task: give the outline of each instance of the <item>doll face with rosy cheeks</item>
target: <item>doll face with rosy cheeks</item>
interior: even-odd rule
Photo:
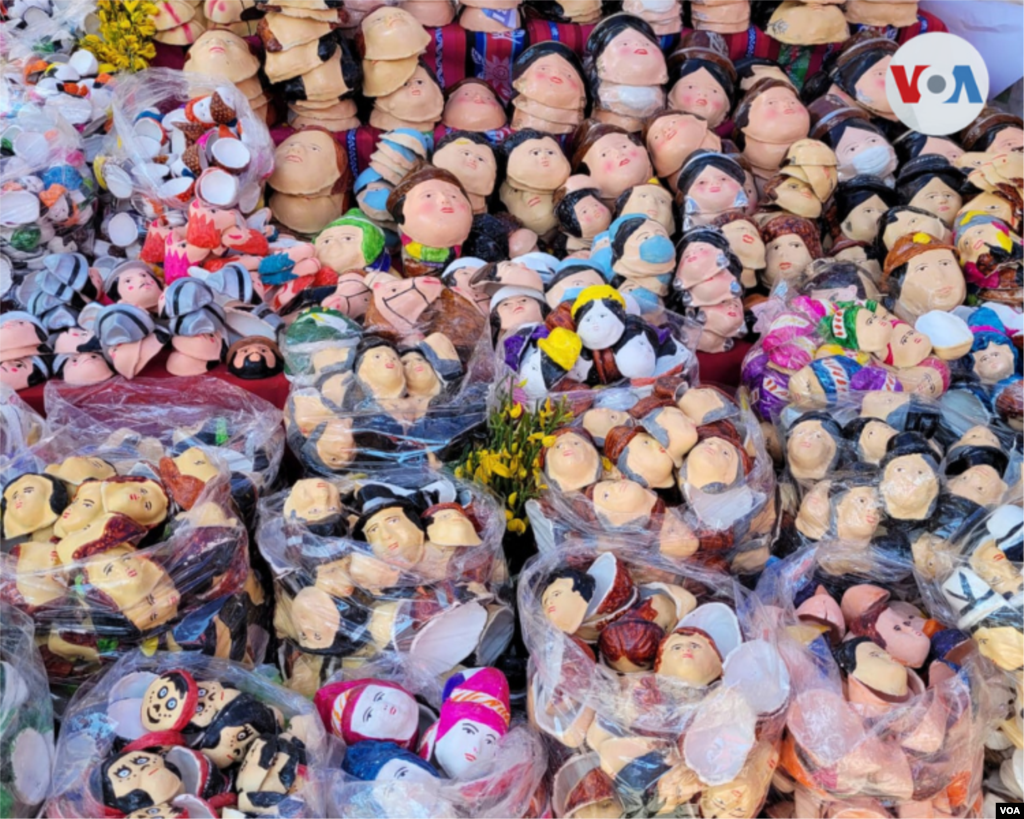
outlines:
[[[699,115],[708,121],[709,127],[717,128],[728,114],[729,100],[725,90],[706,68],[700,68],[677,81],[669,93],[668,102],[671,107],[686,113]]]
[[[456,176],[468,191],[484,196],[493,192],[497,175],[497,164],[493,151],[486,146],[480,145],[467,139],[459,139],[447,144],[434,154],[433,165],[448,170]]]
[[[932,351],[932,346],[928,337],[918,331],[911,325],[904,322],[896,322],[893,327],[888,343],[893,359],[894,366],[901,368],[915,367],[923,361]]]
[[[790,87],[772,87],[759,94],[751,104],[748,125],[744,130],[747,135],[760,141],[772,143],[791,143],[805,136],[808,132],[810,124],[809,114],[797,97],[795,91]]]
[[[643,215],[663,225],[670,233],[674,232],[673,199],[672,194],[660,185],[646,184],[634,187],[622,212],[626,214],[634,213]]]
[[[602,79],[625,85],[647,85],[665,80],[666,68],[665,59],[658,44],[653,42],[637,30],[627,27],[614,37],[606,46],[597,60],[598,75]]]
[[[64,511],[55,526],[55,534],[60,537],[64,537],[70,533],[78,531],[104,513],[101,497],[101,481],[87,481],[80,486],[74,500]]]
[[[586,196],[574,205],[574,211],[583,239],[591,240],[599,233],[607,229],[611,221],[611,212],[605,205],[593,196]]]
[[[724,171],[709,164],[696,178],[690,188],[685,192],[688,209],[691,201],[695,204],[697,213],[708,214],[721,213],[735,207],[744,187],[735,179]]]
[[[149,795],[155,804],[168,801],[185,792],[181,780],[166,764],[162,756],[146,751],[136,751],[120,755],[107,769],[106,775],[112,794],[118,798],[125,797],[133,791],[139,790]]]
[[[674,634],[665,641],[659,653],[656,673],[673,677],[695,686],[707,686],[720,677],[722,672],[722,663],[717,651],[705,635],[695,634]]]
[[[766,247],[756,227],[745,220],[740,219],[726,224],[721,229],[728,241],[733,252],[740,260],[745,269],[756,270],[764,268],[766,264]]]
[[[158,305],[161,289],[154,277],[147,271],[135,268],[129,268],[120,274],[117,279],[119,301],[148,310],[153,309]]]
[[[371,739],[394,741],[396,739],[404,740],[413,734],[419,718],[419,711],[415,700],[404,691],[389,687],[370,684],[361,690],[352,713],[352,729]]]
[[[270,180],[271,186],[290,191],[312,192],[323,189],[338,177],[336,153],[333,139],[329,133],[316,130],[298,131],[288,138],[277,147],[274,156],[274,172]],[[279,184],[274,186],[276,180]]]
[[[877,491],[874,487],[866,486],[852,489],[845,493],[835,509],[837,537],[841,540],[856,541],[866,541],[873,536],[881,519],[880,504]]]
[[[501,736],[490,727],[468,719],[463,719],[455,723],[444,736],[437,740],[434,751],[438,761],[447,774],[454,777],[461,775],[475,763],[492,759],[496,756]]]
[[[514,180],[514,184],[537,190],[553,190],[567,178],[571,172],[569,164],[557,142],[551,136],[538,139],[533,139],[523,142],[514,149],[508,161],[508,176]]]
[[[502,332],[511,332],[524,324],[541,322],[543,318],[540,302],[529,296],[515,296],[505,299],[497,305],[496,310],[500,320]]]
[[[389,563],[405,567],[412,567],[422,558],[425,539],[425,533],[409,518],[401,507],[389,507],[379,511],[368,519],[364,528],[364,534],[375,556]]]
[[[938,496],[939,484],[934,470],[920,454],[913,454],[894,459],[886,467],[883,473],[880,488],[887,512],[892,516],[901,519],[922,520],[929,514],[932,504]]]
[[[874,241],[877,235],[879,218],[886,212],[887,208],[885,203],[879,196],[875,195],[856,206],[842,223],[842,231],[844,236],[851,239],[870,243]]]
[[[883,116],[892,117],[892,109],[887,100],[886,87],[886,77],[891,59],[891,55],[886,55],[872,65],[857,81],[854,88],[856,100],[865,107]]]
[[[584,92],[581,78],[571,64],[559,55],[552,54],[540,58],[531,64],[515,83],[515,88],[528,97],[535,99],[548,106],[568,110],[579,109],[584,101]]]
[[[646,138],[646,145],[655,163],[659,176],[667,176],[671,171],[679,169],[693,152],[701,146],[708,132],[708,126],[692,115],[681,113],[673,113],[661,116],[649,128]]]
[[[216,76],[232,74],[238,70],[238,66],[255,63],[254,68],[258,68],[258,63],[243,39],[227,31],[214,31],[201,36],[189,50],[188,57],[189,69],[205,74]]]
[[[959,193],[951,187],[939,176],[935,176],[912,198],[909,204],[927,211],[935,215],[948,227],[952,226],[953,221],[962,204],[962,199]]]
[[[690,287],[708,280],[718,272],[726,268],[728,262],[726,258],[717,247],[709,243],[700,241],[693,241],[686,245],[680,256],[676,277],[684,287]]]
[[[403,231],[415,240],[433,247],[452,247],[464,240],[469,234],[472,224],[472,207],[463,192],[455,184],[439,179],[428,179],[412,188],[407,195],[403,210]]]
[[[373,395],[378,398],[397,397],[405,391],[406,384],[403,366],[397,351],[387,345],[370,349],[362,358],[356,374],[360,381],[366,384]]]
[[[963,303],[966,296],[966,285],[962,271],[953,252],[945,249],[928,250],[909,260],[898,303],[912,316],[917,317],[931,310],[949,311]]]
[[[703,307],[701,311],[705,319],[704,330],[726,338],[736,337],[745,328],[745,321],[742,301],[737,297],[729,299],[718,304]]]
[[[445,106],[443,117],[445,124],[455,129],[479,132],[500,129],[506,122],[506,113],[492,90],[479,83],[466,83],[455,91],[449,98]]]
[[[579,435],[572,433],[566,433],[556,437],[554,444],[545,451],[545,474],[560,491],[566,492],[580,489],[596,481],[601,471],[600,457],[595,447],[588,441]]]
[[[412,351],[404,354],[401,358],[407,386],[411,395],[433,397],[439,393],[442,385],[430,363],[418,352]]]
[[[991,507],[997,504],[1004,496],[1008,488],[997,471],[993,467],[984,464],[971,467],[949,481],[948,487],[950,492],[955,495],[966,498],[982,506]]]
[[[598,482],[594,487],[593,500],[595,511],[601,519],[611,526],[626,526],[646,522],[657,499],[655,494],[634,481],[628,480]]]
[[[766,266],[765,275],[768,282],[773,283],[780,279],[790,279],[802,273],[813,260],[809,251],[802,238],[795,234],[786,234],[775,239],[766,245]]]
[[[578,321],[577,330],[583,344],[587,348],[593,350],[606,349],[620,338],[624,330],[624,323],[621,314],[617,314],[603,299],[593,304]]]
[[[596,185],[604,196],[611,198],[617,196],[630,187],[646,182],[653,174],[649,159],[644,148],[636,144],[626,134],[612,133],[599,139],[586,153],[584,160]]]

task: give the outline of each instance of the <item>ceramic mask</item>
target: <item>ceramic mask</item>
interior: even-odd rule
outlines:
[[[443,118],[445,125],[456,130],[464,130],[474,132],[483,132],[501,129],[507,121],[504,109],[492,90],[480,83],[465,83],[450,94],[444,109]]]
[[[896,458],[888,463],[883,471],[880,488],[887,512],[891,517],[901,520],[922,520],[927,518],[939,493],[939,482],[934,470],[919,453]]]
[[[966,285],[962,271],[953,252],[945,249],[935,249],[916,255],[907,264],[907,270],[897,303],[907,315],[916,318],[931,310],[949,311],[963,303],[966,296]]]
[[[406,195],[401,226],[402,231],[414,241],[430,247],[455,247],[465,241],[472,227],[472,208],[466,196],[456,185],[441,179],[427,179],[413,187]]]
[[[187,672],[175,670],[161,674],[148,687],[142,697],[142,724],[149,731],[180,730],[188,725],[198,701],[198,690],[194,679]]]
[[[673,86],[668,95],[668,103],[670,107],[681,112],[699,115],[707,121],[710,128],[717,128],[728,115],[730,105],[729,96],[710,71],[703,67],[690,73],[678,80]]]
[[[508,159],[507,174],[511,183],[517,187],[539,191],[553,191],[563,184],[570,174],[570,166],[557,141],[548,135],[540,139],[530,139],[516,146]]]
[[[591,178],[606,200],[615,199],[628,188],[647,182],[653,174],[650,160],[644,148],[636,144],[626,134],[610,133],[600,138],[592,145],[583,158],[590,171]]]
[[[858,175],[869,175],[883,178],[892,174],[897,166],[896,155],[891,145],[880,135],[873,131],[853,126],[847,127],[835,148],[835,152],[839,163],[839,179],[846,181]]]
[[[702,215],[715,215],[743,205],[746,197],[741,184],[726,172],[712,165],[708,165],[698,175],[688,189],[684,192],[687,212]]]
[[[542,591],[541,602],[545,617],[558,629],[568,634],[573,634],[578,630],[585,617],[589,601],[572,577],[559,577],[552,582]],[[588,591],[592,595],[592,583]]]
[[[132,810],[166,802],[184,793],[184,786],[178,775],[166,765],[163,757],[156,753],[140,750],[117,755],[103,764],[104,794],[109,794],[108,800],[112,797],[115,803],[106,806],[117,810],[119,806]]]
[[[671,193],[661,185],[645,184],[633,188],[622,210],[622,214],[640,214],[661,224],[671,236],[675,232],[675,218],[673,212],[673,198]]]
[[[734,445],[721,438],[711,437],[702,441],[693,448],[686,459],[685,483],[706,492],[712,492],[733,486],[742,475],[739,453]]]
[[[996,225],[989,222],[972,225],[957,235],[957,248],[962,264],[977,263],[980,257],[991,252],[993,248],[1003,248],[1008,245],[1016,245],[1019,251],[1020,239],[1013,234],[1009,234],[1010,242],[1007,242],[1007,234],[1003,233]]]
[[[427,537],[432,544],[444,547],[454,547],[475,546],[480,544],[481,540],[472,522],[460,509],[446,508],[433,513],[426,530]]]
[[[946,227],[951,227],[957,213],[962,205],[962,199],[959,193],[945,182],[940,176],[936,175],[915,194],[909,203],[912,207],[917,207],[934,215],[941,220]]]
[[[480,196],[490,196],[494,191],[497,175],[497,163],[493,151],[488,146],[480,145],[468,139],[455,139],[434,153],[432,161],[435,166],[449,171],[458,178],[467,192]]]
[[[281,143],[274,151],[274,171],[268,182],[276,191],[286,194],[310,194],[328,189],[336,183],[343,173],[338,167],[336,146],[330,134],[319,130],[303,130],[293,134]]]
[[[790,279],[801,274],[810,264],[813,260],[809,251],[801,237],[796,234],[787,234],[778,237],[766,244],[766,265],[765,274],[766,280],[772,283],[781,279]]]
[[[677,678],[690,685],[704,687],[709,685],[722,675],[722,659],[711,637],[698,629],[681,629],[665,638],[659,649],[655,670],[657,674]]]
[[[415,738],[419,721],[419,707],[413,696],[397,685],[380,685],[371,680],[361,680],[356,683],[329,684],[317,694],[316,702],[322,714],[329,708],[331,731],[351,744],[368,740],[393,742],[405,748]]]
[[[567,110],[582,110],[586,101],[584,86],[581,78],[573,66],[562,57],[555,53],[541,57],[533,62],[513,84],[515,89],[528,98],[536,100],[549,107]]]
[[[125,482],[114,479],[104,480],[101,490],[101,496],[106,511],[124,514],[144,526],[152,528],[165,519],[168,508],[168,497],[162,487],[153,480]]]
[[[673,112],[658,117],[646,131],[646,145],[659,177],[671,179],[695,150],[702,148],[718,151],[721,147],[721,142],[713,132],[709,131],[708,124],[692,115],[677,112]]]
[[[198,696],[195,713],[190,723],[197,727],[206,727],[221,710],[240,693],[234,688],[226,687],[217,681],[196,681]]]
[[[626,527],[646,524],[658,499],[656,494],[632,480],[601,481],[594,485],[592,497],[595,513],[605,525],[613,527]]]
[[[410,519],[402,506],[393,506],[378,510],[367,519],[363,529],[364,536],[371,547],[375,556],[391,564],[407,568],[412,567],[422,559],[424,550],[425,532]]]
[[[561,492],[569,492],[581,489],[595,482],[600,476],[602,468],[600,455],[594,446],[582,436],[570,432],[556,436],[554,443],[545,450],[545,474],[551,483]]]
[[[708,242],[698,240],[689,242],[681,251],[676,276],[677,282],[683,287],[688,289],[710,280],[719,273],[728,270],[729,261],[719,248]]]
[[[341,514],[342,508],[339,489],[325,480],[312,478],[297,481],[290,491],[282,512],[287,520],[293,518],[306,522],[317,522]]]
[[[382,345],[370,349],[361,358],[355,375],[376,399],[398,398],[405,393],[407,385],[401,360],[397,351],[390,346]]]

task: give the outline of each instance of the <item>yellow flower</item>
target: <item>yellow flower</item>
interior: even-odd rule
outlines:
[[[527,523],[523,520],[518,518],[514,518],[509,521],[507,528],[509,532],[516,534],[522,534],[526,531]]]
[[[506,508],[505,512],[505,516],[507,521],[511,521],[513,518],[513,514],[511,510]]]
[[[507,467],[499,462],[494,462],[490,465],[492,471],[497,475],[504,478],[511,478],[512,474]]]
[[[518,497],[518,492],[513,492],[507,497],[507,502],[510,507],[514,506]],[[509,517],[511,516],[511,513],[508,513]]]
[[[517,419],[521,417],[523,413],[523,406],[517,401],[513,406],[509,412],[509,416],[513,419]]]
[[[546,448],[552,447],[555,443],[556,437],[552,435],[547,435],[542,438],[542,445]]]

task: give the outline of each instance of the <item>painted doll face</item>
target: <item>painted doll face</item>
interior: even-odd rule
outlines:
[[[812,257],[802,238],[795,234],[787,234],[778,237],[766,245],[766,265],[765,276],[768,282],[773,283],[780,279],[789,279],[801,274],[812,261]]]
[[[674,233],[675,223],[672,206],[673,202],[672,194],[665,188],[660,185],[646,184],[634,187],[623,210],[624,214],[634,213],[641,214],[663,225],[670,234]]]
[[[26,389],[29,385],[34,370],[34,366],[31,357],[19,358],[0,362],[0,382],[10,387],[16,391]]]
[[[666,68],[665,59],[658,44],[653,42],[637,30],[627,27],[614,37],[607,45],[597,60],[597,67],[600,78],[624,85],[648,85],[665,80]]]
[[[391,398],[400,396],[406,389],[404,370],[398,352],[390,346],[379,346],[371,349],[361,358],[356,374],[360,381],[365,384],[375,398]]]
[[[120,302],[130,304],[146,310],[154,310],[158,305],[161,289],[156,280],[149,272],[137,267],[131,267],[119,274],[117,280],[118,293]]]
[[[955,495],[969,499],[982,506],[989,507],[996,505],[1004,496],[1008,488],[998,472],[990,465],[978,465],[972,467],[950,480],[948,486],[950,492]]]
[[[846,128],[836,147],[835,151],[839,164],[839,176],[841,180],[848,180],[859,174],[867,174],[883,177],[892,173],[895,169],[897,160],[893,148],[881,135],[870,130],[851,126]]]
[[[672,88],[668,97],[669,104],[673,109],[698,115],[707,120],[710,128],[717,128],[729,113],[729,99],[725,90],[706,68],[701,68],[678,80]]]
[[[682,167],[688,157],[703,144],[708,132],[707,124],[697,120],[694,116],[682,113],[671,113],[660,117],[653,123],[647,133],[646,144],[660,177],[665,177]]]
[[[858,444],[862,460],[877,466],[885,454],[888,441],[897,434],[895,429],[882,421],[872,421],[865,425],[858,439]]]
[[[570,166],[557,142],[550,135],[542,138],[527,140],[516,147],[509,158],[507,171],[510,178],[518,186],[540,191],[553,190],[563,183],[570,173]]]
[[[858,347],[861,351],[870,352],[879,352],[885,349],[891,339],[893,328],[889,318],[872,311],[860,310],[856,318],[856,326]]]
[[[581,78],[571,64],[559,55],[551,54],[538,59],[529,66],[515,84],[516,89],[528,97],[539,101],[547,106],[569,110],[581,109],[584,98],[584,91]]]
[[[310,586],[301,589],[292,601],[289,610],[295,638],[301,647],[316,650],[328,649],[333,645],[337,633],[341,625],[341,617],[330,595],[322,589]]]
[[[651,178],[653,172],[646,150],[624,134],[612,133],[602,137],[594,143],[584,157],[592,178],[604,197],[613,199],[632,186],[644,183]]]
[[[545,451],[545,474],[560,491],[567,492],[582,488],[595,481],[600,473],[601,466],[600,457],[595,447],[582,437],[573,433],[566,433],[556,437],[554,444]]]
[[[599,233],[607,229],[611,221],[611,213],[605,205],[593,196],[585,196],[574,207],[574,211],[581,234],[581,238],[591,240]]]
[[[327,422],[324,430],[316,443],[316,454],[328,468],[337,469],[348,465],[355,457],[357,450],[353,433],[353,418],[333,418]]]
[[[334,141],[330,134],[317,130],[298,131],[280,144],[274,152],[274,172],[269,181],[274,188],[287,192],[310,193],[324,189],[339,177]]]
[[[742,301],[737,296],[713,305],[707,306],[701,309],[705,322],[703,326],[704,331],[717,335],[723,338],[732,338],[744,334],[745,326],[745,321]]]
[[[393,781],[415,783],[428,783],[436,781],[436,777],[426,770],[401,758],[397,758],[387,761],[379,770],[374,781],[380,782],[387,781]]]
[[[169,672],[161,675],[149,685],[142,699],[142,718],[144,727],[150,731],[177,730],[191,718],[190,707],[187,700],[189,692],[188,678],[180,672]]]
[[[615,426],[626,425],[632,425],[632,419],[627,412],[605,408],[596,408],[585,411],[582,420],[583,427],[596,441],[603,441],[607,432]]]
[[[596,301],[577,324],[577,332],[586,348],[593,350],[606,349],[618,341],[625,329],[625,325],[621,315],[617,315],[604,301]]]
[[[657,222],[647,219],[626,239],[621,257],[616,264],[616,268],[621,267],[640,275],[658,275],[671,271],[675,264],[675,253],[665,228]]]
[[[657,673],[677,678],[691,685],[703,687],[709,685],[721,676],[722,670],[721,660],[716,649],[705,635],[694,633],[674,634],[666,639],[660,650]]]
[[[361,690],[352,712],[352,727],[362,735],[379,740],[404,741],[413,733],[419,718],[419,711],[416,701],[404,691],[395,688],[370,684]]]
[[[957,248],[961,259],[964,263],[975,262],[984,254],[990,252],[990,247],[998,247],[1001,239],[1005,241],[1006,236],[992,223],[975,224],[963,231],[957,241]]]
[[[327,563],[319,564],[316,569],[315,585],[334,597],[342,598],[351,596],[354,592],[355,587],[349,571],[349,560],[342,558]]]
[[[39,530],[56,522],[58,512],[51,509],[50,500],[54,492],[51,480],[30,473],[19,478],[6,487],[3,494],[6,504],[4,519],[4,531],[7,536],[15,536],[11,533],[23,534]]]
[[[80,486],[74,500],[63,512],[54,527],[54,533],[59,537],[64,537],[81,529],[104,513],[101,496],[101,481],[87,481]]]
[[[218,470],[209,460],[205,452],[197,447],[191,447],[173,460],[180,472],[185,475],[197,478],[205,483],[210,481],[218,475]]]
[[[709,164],[695,179],[693,183],[685,193],[687,200],[687,209],[691,207],[690,202],[692,201],[697,213],[710,215],[720,213],[737,206],[737,201],[742,199],[743,185],[724,171]]]
[[[907,271],[899,298],[899,303],[907,312],[916,317],[930,310],[949,311],[963,303],[966,293],[966,285],[962,271],[953,252],[945,249],[934,249],[916,256],[908,262]]]
[[[326,229],[319,234],[314,243],[317,260],[322,264],[339,273],[350,270],[363,268],[369,263],[362,251],[363,231],[359,226],[346,224]]]
[[[127,516],[144,526],[153,527],[165,519],[168,507],[168,498],[162,487],[151,479],[141,482],[118,482],[104,481],[101,489],[104,506],[107,512],[117,512]]]
[[[86,571],[89,582],[98,589],[111,597],[124,615],[141,630],[153,628],[166,622],[176,615],[180,597],[171,580],[164,570],[151,560],[138,554],[132,546],[120,546],[106,551],[88,561]]]
[[[774,189],[775,200],[781,208],[789,212],[806,218],[817,219],[821,214],[821,203],[808,183],[794,177],[788,177]]]
[[[876,622],[876,629],[885,642],[887,652],[895,659],[913,667],[920,667],[927,655],[930,648],[930,638],[919,630],[914,617],[898,612],[891,608],[886,608],[879,616]]]
[[[843,495],[835,510],[837,530],[837,535],[841,540],[862,541],[869,539],[874,535],[881,518],[878,491],[873,487],[866,486],[853,488]]]
[[[242,761],[249,747],[259,737],[259,732],[256,727],[248,723],[237,725],[224,726],[221,731],[217,745],[211,748],[203,748],[203,753],[220,768],[225,768],[231,765]]]
[[[165,802],[146,808],[141,808],[128,814],[129,819],[179,819],[186,816],[186,812],[184,808],[175,806],[170,803]]]
[[[1008,344],[989,343],[987,347],[974,353],[973,371],[977,374],[983,383],[993,384],[1013,374],[1015,365],[1012,349]]]
[[[964,150],[951,140],[943,137],[928,136],[918,156],[927,155],[937,155],[946,157],[952,165],[957,159],[964,154]]]
[[[855,652],[856,666],[852,674],[855,678],[876,691],[899,696],[907,692],[907,673],[905,668],[883,649],[871,641],[865,641],[858,645]]]
[[[443,110],[444,102],[440,87],[429,75],[423,65],[418,65],[411,77],[397,90],[388,96],[383,104],[387,110],[408,121],[415,122],[425,122],[438,116]]]
[[[466,83],[451,94],[446,103],[442,120],[451,128],[476,132],[481,132],[499,129],[506,124],[506,116],[504,110],[493,92],[481,83]]]
[[[444,736],[437,740],[434,751],[439,763],[450,776],[459,776],[470,768],[475,762],[493,759],[497,752],[500,735],[490,727],[471,720],[463,719],[455,723]]]
[[[807,135],[810,124],[809,114],[797,97],[796,92],[790,87],[772,87],[764,91],[755,98],[750,108],[749,123],[745,130],[747,135],[760,141],[779,144],[789,144]]]
[[[918,331],[910,324],[903,322],[898,322],[892,325],[892,332],[888,342],[889,350],[892,354],[894,366],[901,368],[915,367],[923,361],[932,351],[932,346],[928,337]]]
[[[649,420],[667,436],[667,450],[677,466],[681,465],[683,457],[691,450],[696,443],[697,439],[696,425],[684,412],[677,407],[663,407],[656,410]]]
[[[501,331],[510,332],[527,323],[540,323],[543,319],[541,305],[537,300],[529,296],[522,295],[506,298],[495,307],[500,320]]]
[[[631,478],[650,487],[663,488],[672,484],[675,464],[671,455],[655,438],[646,433],[639,433],[631,439],[625,450],[625,465]]]
[[[493,192],[497,176],[497,164],[493,150],[486,146],[478,144],[468,139],[457,139],[444,146],[434,154],[432,161],[435,166],[449,171],[459,179],[467,191],[482,196],[488,196]]]
[[[787,439],[787,452],[790,463],[797,468],[798,473],[807,473],[812,472],[820,478],[825,473],[819,469],[827,470],[837,451],[837,443],[825,428],[820,420],[809,420],[798,424]]]
[[[740,219],[723,225],[721,229],[727,239],[734,254],[739,258],[745,269],[752,270],[759,270],[764,268],[766,264],[766,247],[758,231],[754,225],[744,219]]]
[[[949,231],[945,224],[935,216],[928,214],[920,214],[905,210],[897,213],[895,220],[886,226],[882,235],[883,242],[887,249],[891,250],[897,240],[903,236],[918,232],[924,232],[937,238],[941,241],[946,241],[949,235]]]
[[[1007,127],[1000,130],[990,146],[988,152],[996,154],[1007,153],[1016,150],[1020,150],[1024,145],[1024,129],[1016,127]]]
[[[713,437],[698,443],[686,458],[686,483],[699,489],[710,491],[718,487],[728,487],[735,483],[740,470],[740,462],[739,453],[735,446],[724,439]]]
[[[956,214],[960,209],[962,202],[960,194],[946,183],[940,176],[935,176],[912,198],[909,204],[927,211],[940,219],[947,227],[951,227]]]
[[[297,482],[290,492],[283,511],[286,518],[295,517],[300,520],[313,522],[325,519],[342,512],[339,489],[332,484],[320,479],[304,479]]]
[[[112,377],[114,373],[102,355],[96,351],[88,353],[76,353],[70,354],[64,366],[63,375],[65,381],[75,384],[90,384],[99,383]]]
[[[1018,671],[1022,665],[1021,657],[1024,656],[1024,633],[1011,626],[1001,626],[991,627],[987,626],[978,629],[974,632],[973,636],[979,647],[981,654],[989,659],[1000,668],[1006,671]]]
[[[189,69],[206,74],[228,78],[234,83],[254,74],[259,66],[258,60],[253,56],[244,40],[228,31],[218,30],[206,33],[198,38],[189,50],[188,63]]]
[[[933,469],[921,455],[913,454],[897,458],[890,462],[884,470],[880,488],[887,510],[891,516],[901,519],[920,520],[927,516],[932,504],[938,495],[939,488],[938,479]]]
[[[467,198],[457,186],[441,179],[428,179],[413,187],[407,194],[403,210],[402,230],[411,238],[431,247],[453,247],[466,239],[470,232],[472,224],[472,208]]]
[[[238,690],[231,688],[226,688],[217,681],[197,681],[198,697],[196,712],[191,721],[197,727],[207,727],[219,712],[239,694]]]
[[[184,788],[180,779],[165,763],[163,757],[157,754],[145,751],[136,751],[120,755],[109,767],[107,775],[113,795],[118,798],[124,797],[134,791],[139,790],[148,794],[154,803],[166,802],[183,793]]]
[[[401,356],[402,365],[408,390],[411,395],[417,396],[432,397],[438,394],[442,387],[441,382],[433,368],[424,356],[416,351],[410,351]]]
[[[843,235],[851,239],[870,243],[875,240],[878,229],[878,221],[888,208],[885,203],[879,196],[874,195],[858,205],[852,210],[842,224]]]
[[[962,212],[979,211],[1012,225],[1014,217],[1013,207],[1009,201],[1001,196],[988,192],[982,192],[962,206]]]
[[[886,76],[891,59],[891,55],[886,54],[863,73],[854,86],[854,97],[862,106],[879,115],[891,117],[893,112],[887,100],[886,91]]]
[[[479,545],[481,541],[471,520],[461,511],[457,509],[442,509],[434,514],[430,523],[427,527],[426,534],[430,542],[438,546],[457,547]]]
[[[656,495],[636,482],[630,480],[601,481],[594,486],[593,498],[594,507],[600,519],[612,526],[621,527],[645,523],[650,517],[651,510],[658,499]]]
[[[562,577],[557,579],[546,587],[541,598],[541,602],[545,616],[555,627],[566,633],[571,634],[578,630],[585,616],[588,602],[578,591],[573,590],[573,578]]]
[[[364,528],[364,534],[375,556],[389,563],[404,567],[412,567],[423,557],[425,534],[405,513],[401,507],[390,507],[378,511],[368,519]]]

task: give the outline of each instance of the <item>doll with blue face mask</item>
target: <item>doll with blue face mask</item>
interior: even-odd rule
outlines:
[[[675,250],[664,226],[658,222],[644,216],[630,215],[615,220],[608,230],[611,241],[611,264],[613,272],[622,277],[633,286],[630,290],[643,289],[660,299],[667,295],[676,259]]]

